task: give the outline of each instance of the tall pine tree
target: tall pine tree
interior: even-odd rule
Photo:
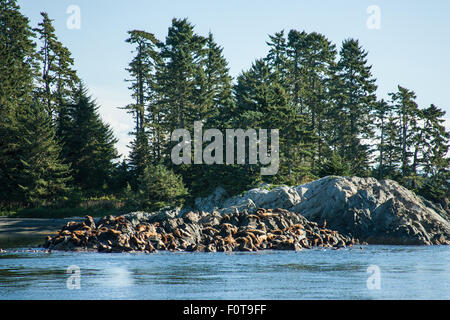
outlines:
[[[98,107],[93,100],[89,97],[85,88],[81,85],[75,97],[76,102],[68,107],[68,119],[64,124],[62,139],[64,159],[70,164],[72,171],[74,185],[80,189],[85,195],[91,195],[98,196],[109,192],[109,188],[114,170],[114,162],[118,155],[114,145],[117,142],[110,127],[102,121],[98,113]]]
[[[371,67],[367,62],[367,52],[363,50],[359,44],[358,40],[352,39],[348,39],[343,42],[340,52],[340,58],[335,68],[335,75],[333,78],[332,88],[334,104],[333,111],[332,126],[339,129],[336,132],[336,140],[339,150],[339,154],[347,161],[351,162],[351,173],[358,175],[367,175],[370,164],[371,146],[368,140],[373,138],[373,112],[376,101],[376,97],[375,92],[377,88],[374,77],[372,79]]]

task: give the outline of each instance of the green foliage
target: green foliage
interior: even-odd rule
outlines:
[[[17,176],[17,184],[22,195],[22,200],[24,204],[34,206],[47,205],[64,199],[67,194],[70,190],[69,183],[71,179],[68,165],[62,163],[60,159],[61,148],[55,138],[55,131],[52,125],[52,120],[40,105],[36,104],[32,104],[28,109],[24,107],[17,117],[21,126],[19,129],[20,136],[18,140],[20,144],[19,155],[20,164],[19,165],[20,171]]]
[[[41,43],[41,48],[37,52],[37,56],[41,70],[37,79],[38,85],[35,90],[35,94],[37,98],[45,107],[47,112],[52,115],[58,117],[65,103],[69,102],[76,91],[76,87],[79,82],[78,76],[73,68],[74,61],[71,57],[70,51],[57,39],[52,22],[47,13],[41,12],[42,20],[38,25],[38,28],[32,29],[36,32]]]
[[[5,215],[57,217],[74,214],[118,212],[134,209],[156,210],[162,207],[180,205],[197,197],[206,195],[220,185],[232,196],[265,182],[275,185],[296,185],[327,175],[355,175],[394,179],[434,202],[448,203],[450,178],[448,150],[450,135],[444,125],[445,112],[434,105],[423,109],[417,105],[415,92],[401,86],[390,97],[390,101],[378,100],[375,94],[377,87],[367,60],[368,54],[355,39],[344,40],[338,53],[335,45],[322,34],[295,30],[281,31],[269,36],[267,56],[257,60],[233,82],[223,51],[210,32],[206,37],[197,34],[188,19],[173,19],[166,38],[161,42],[153,34],[139,30],[129,31],[126,42],[133,47],[133,57],[127,68],[133,103],[125,107],[133,116],[135,123],[129,158],[118,163],[113,130],[100,119],[97,105],[87,94],[76,73],[70,51],[58,40],[51,20],[46,13],[41,13],[42,21],[32,30],[27,18],[22,15],[16,0],[2,0],[0,4],[0,167],[0,204]],[[194,122],[202,120],[204,128],[280,129],[280,169],[276,176],[260,176],[261,165],[227,165],[223,164],[174,166],[170,160],[173,144],[169,135],[177,128],[193,129]]]
[[[427,199],[437,203],[444,203],[449,198],[450,192],[450,183],[448,171],[447,172],[447,177],[443,176],[435,176],[425,179],[423,185],[419,188],[418,193]]]
[[[183,204],[183,197],[187,194],[187,190],[184,186],[181,176],[174,174],[174,172],[161,165],[155,165],[146,168],[143,173],[139,178],[138,183],[138,189],[135,196],[131,195],[133,202],[138,205],[140,209],[155,210],[168,206],[178,206]],[[130,189],[128,189],[128,193],[130,193]]]
[[[31,98],[30,93],[33,89],[33,83],[34,71],[36,66],[35,61],[35,44],[33,40],[33,32],[29,25],[29,20],[20,13],[16,0],[4,0],[0,2],[0,106],[0,123],[3,124],[13,120],[4,117],[14,115],[15,110],[22,105],[30,102]]]
[[[371,146],[363,141],[373,138],[373,111],[376,104],[376,99],[375,92],[377,87],[371,73],[371,67],[368,63],[366,58],[368,54],[359,44],[358,40],[352,39],[348,39],[343,42],[340,52],[339,51],[340,58],[335,67],[335,73],[331,82],[331,89],[333,97],[333,107],[330,111],[334,140],[340,155],[347,161],[351,163],[351,173],[357,175],[363,175],[370,168]]]
[[[109,126],[103,123],[98,113],[98,108],[89,96],[83,86],[81,86],[75,96],[76,100],[74,104],[67,106],[67,116],[64,122],[61,122],[59,127],[60,137],[63,147],[63,159],[71,166],[74,185],[86,194],[93,195],[101,195],[109,191],[103,187],[109,185],[114,168],[113,162],[118,156],[117,152],[114,146],[117,141],[114,137],[113,133]]]
[[[331,176],[348,176],[350,173],[350,164],[343,159],[338,153],[334,152],[333,152],[330,159],[328,159],[324,162],[319,170],[318,174],[320,177]]]

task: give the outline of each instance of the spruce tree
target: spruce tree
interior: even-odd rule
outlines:
[[[139,181],[137,197],[137,202],[139,206],[139,209],[156,210],[168,206],[178,206],[182,204],[187,193],[187,190],[184,186],[181,176],[174,173],[174,172],[162,165],[153,165],[146,168],[143,174],[139,177]]]
[[[272,72],[278,73],[280,83],[288,94],[290,93],[289,86],[290,64],[288,53],[288,47],[287,40],[284,33],[284,29],[283,31],[278,32],[273,35],[269,35],[270,41],[266,42],[270,49],[268,54],[265,59],[270,67],[272,68]]]
[[[351,170],[353,174],[360,175],[366,175],[370,165],[371,145],[363,141],[373,138],[373,111],[376,101],[376,97],[375,92],[377,88],[375,81],[372,77],[371,68],[366,59],[368,53],[362,49],[357,39],[348,39],[343,42],[340,52],[340,58],[335,68],[335,76],[333,77],[334,115],[332,126],[339,127],[337,140],[340,147],[340,154],[347,161],[351,162]]]
[[[291,93],[293,105],[297,107],[300,114],[302,114],[306,111],[303,105],[303,90],[302,85],[303,81],[302,76],[302,49],[304,46],[305,40],[307,35],[306,32],[300,32],[296,30],[291,30],[288,34],[287,45],[286,51],[288,58],[288,71],[289,69],[288,83],[290,88],[287,91]]]
[[[314,170],[317,161],[319,167],[327,150],[326,135],[326,122],[327,110],[329,102],[329,93],[327,87],[332,75],[336,53],[335,47],[324,35],[314,32],[306,35],[304,43],[300,49],[302,65],[302,93],[303,107],[307,112],[310,119],[310,128],[316,136],[316,144],[313,149],[312,166]]]
[[[400,141],[398,142],[401,149],[401,168],[402,176],[406,177],[412,173],[411,160],[412,153],[411,149],[414,144],[414,136],[417,131],[417,115],[419,111],[417,103],[415,102],[416,96],[414,92],[398,85],[398,92],[394,93],[390,93],[391,98],[398,115],[399,123],[398,122],[399,137]]]
[[[423,173],[425,178],[424,184],[419,191],[423,195],[429,199],[442,204],[446,207],[450,193],[450,159],[448,155],[450,136],[450,132],[447,131],[443,123],[444,121],[445,112],[434,105],[422,110],[423,118],[423,132],[422,137],[424,138],[423,145],[421,150],[422,156]]]
[[[20,141],[19,158],[20,160],[17,184],[23,194],[22,199],[22,203],[26,205],[39,206],[55,204],[57,201],[66,199],[70,190],[69,184],[71,179],[69,167],[60,160],[61,148],[58,143],[52,120],[39,103],[33,103],[28,107],[23,107],[18,115]]]
[[[202,63],[204,72],[204,79],[202,89],[203,104],[205,105],[205,111],[202,119],[206,120],[206,125],[215,128],[225,128],[225,123],[229,120],[228,116],[230,112],[234,107],[234,101],[232,91],[231,77],[229,73],[228,63],[223,55],[223,50],[215,41],[211,32],[206,40],[204,54]]]
[[[22,15],[16,0],[4,0],[0,2],[0,103],[0,122],[4,124],[14,113],[15,109],[19,106],[30,102],[30,93],[33,88],[33,82],[35,63],[35,44],[33,40],[34,33],[30,27],[28,18]]]
[[[74,181],[74,185],[81,189],[85,195],[100,195],[108,192],[114,168],[114,160],[118,158],[118,155],[114,145],[117,142],[110,127],[102,121],[98,113],[98,107],[93,100],[89,97],[85,88],[81,84],[78,92],[75,96],[76,102],[68,107],[68,118],[64,125],[62,139],[64,159],[71,165]]]
[[[130,37],[125,41],[134,46],[134,51],[135,55],[127,69],[131,78],[125,81],[131,82],[130,90],[135,103],[129,105],[125,108],[132,114],[135,121],[135,130],[131,133],[135,136],[130,146],[131,150],[129,157],[132,176],[131,185],[134,190],[137,188],[138,178],[143,174],[145,169],[152,163],[161,161],[161,155],[164,142],[164,136],[161,119],[161,113],[158,95],[156,79],[156,74],[162,63],[157,47],[161,46],[160,42],[156,38],[152,33],[138,30],[128,31]]]
[[[264,60],[260,59],[255,62],[250,70],[241,74],[238,78],[235,88],[236,104],[236,112],[239,116],[234,127],[247,129],[248,128],[280,129],[280,158],[281,162],[279,182],[298,181],[303,176],[308,175],[308,171],[305,167],[305,159],[310,157],[309,149],[313,138],[305,119],[304,115],[300,114],[296,106],[290,103],[289,95],[280,83],[278,73],[272,73],[268,65]],[[253,171],[258,172],[256,169],[248,172],[254,175]]]
[[[204,111],[202,118],[205,129],[213,128],[225,131],[225,129],[232,127],[233,115],[235,108],[234,98],[232,92],[231,76],[229,74],[228,64],[223,55],[223,50],[215,41],[212,33],[209,33],[204,46],[202,58],[199,63],[204,72],[199,72],[198,82],[200,90],[198,102]],[[219,185],[229,188],[233,183],[233,176],[230,172],[230,166],[223,164],[205,164],[203,165],[197,165],[190,170],[186,169],[184,173],[184,181],[192,193],[199,194],[206,194],[212,191]],[[223,140],[224,146],[223,154],[225,154],[225,136]],[[209,144],[205,141],[203,147]],[[231,176],[225,180],[224,176]]]
[[[36,67],[35,59],[36,55],[33,34],[27,19],[20,12],[16,1],[10,0],[0,2],[0,102],[0,133],[2,137],[0,141],[0,196],[3,204],[28,206],[47,205],[64,198],[69,189],[67,184],[70,180],[68,166],[61,163],[60,156],[60,150],[52,124],[52,119],[48,117],[39,101],[33,101],[33,83]]]
[[[155,72],[157,67],[160,62],[159,54],[155,48],[160,44],[153,34],[144,31],[134,30],[129,32],[129,38],[125,41],[135,46],[134,50],[135,56],[127,69],[131,77],[131,78],[125,81],[131,82],[130,90],[132,90],[132,96],[136,102],[126,107],[134,116],[136,124],[136,133],[143,130],[145,126],[145,112],[150,103],[154,103],[155,87]]]
[[[386,165],[385,160],[386,155],[385,153],[387,146],[386,136],[387,134],[387,120],[389,109],[389,104],[382,100],[377,102],[374,108],[375,112],[374,111],[375,120],[374,120],[379,132],[377,137],[378,141],[377,147],[379,155],[378,158],[377,171],[376,175],[378,179],[383,179],[385,174],[385,169],[384,171]]]
[[[199,104],[201,91],[198,85],[201,78],[204,74],[200,63],[204,54],[204,46],[206,42],[205,38],[195,34],[193,25],[189,23],[186,19],[173,19],[172,24],[170,28],[164,44],[161,49],[161,56],[164,60],[164,72],[159,74],[159,78],[162,102],[163,106],[166,111],[166,120],[167,130],[170,132],[177,128],[192,129],[194,121],[202,119],[207,111],[204,105]]]
[[[79,79],[73,67],[74,62],[69,51],[57,38],[52,22],[47,13],[41,12],[42,20],[34,30],[38,35],[41,42],[41,47],[38,54],[41,70],[38,80],[39,85],[36,94],[43,105],[45,105],[47,112],[58,119],[59,114],[68,103],[72,102],[73,92],[76,92],[76,87],[79,81]]]

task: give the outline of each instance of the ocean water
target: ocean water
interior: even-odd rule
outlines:
[[[380,246],[370,245],[339,250],[323,249],[304,250],[299,252],[283,251],[268,251],[252,253],[176,253],[164,252],[153,254],[119,254],[47,252],[39,249],[29,251],[28,248],[10,249],[0,254],[0,299],[65,300],[125,299],[144,300],[161,299],[165,300],[180,299],[293,299],[297,300],[306,299],[450,299],[450,246]]]

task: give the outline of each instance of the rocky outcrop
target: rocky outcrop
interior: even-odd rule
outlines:
[[[321,224],[326,222],[327,226],[342,233],[373,244],[450,244],[450,225],[448,213],[439,206],[420,198],[411,191],[390,180],[379,181],[373,178],[343,177],[328,177],[295,187],[280,187],[269,190],[261,188],[251,190],[241,196],[219,201],[214,204],[220,213],[235,208],[282,208],[302,215],[308,219]]]
[[[175,209],[166,208],[154,213],[137,212],[120,217],[105,217],[96,222],[91,217],[82,222],[70,222],[54,237],[47,237],[45,247],[57,250],[94,250],[110,252],[137,251],[152,252],[157,250],[210,251],[251,251],[269,249],[288,249],[297,250],[314,246],[330,246],[339,247],[358,242],[367,242],[371,244],[394,244],[411,245],[450,244],[450,221],[448,213],[439,206],[419,197],[409,190],[390,180],[379,181],[373,178],[343,177],[327,177],[296,187],[278,187],[270,190],[270,186],[250,190],[241,196],[226,198],[226,191],[218,187],[210,196],[196,200],[194,209],[181,208]]]
[[[450,244],[450,222],[433,207],[423,201],[411,191],[390,180],[379,181],[373,178],[353,178],[331,177],[319,180],[307,185],[295,188],[302,200],[291,209],[295,212],[300,212],[306,217],[314,221],[327,221],[329,226],[346,234],[350,234],[369,243],[390,244]]]
[[[264,188],[258,188],[250,190],[243,195],[234,197],[228,199],[224,197],[226,194],[220,186],[209,196],[204,198],[198,198],[195,200],[196,205],[195,209],[199,211],[211,212],[212,210],[216,210],[222,213],[229,212],[227,211],[241,208],[247,210],[254,211],[258,208],[272,209],[277,208],[290,209],[296,204],[300,202],[299,196],[293,188],[287,187],[278,187],[271,190],[268,190]]]
[[[357,240],[341,235],[337,232],[318,225],[317,223],[309,221],[299,214],[280,209],[275,210],[257,209],[253,215],[246,211],[242,212],[236,211],[231,214],[221,214],[215,211],[211,213],[185,212],[178,216],[164,214],[160,212],[156,214],[134,213],[125,216],[115,217],[111,216],[102,218],[96,223],[89,215],[84,222],[70,222],[54,237],[47,237],[44,247],[51,250],[117,252],[144,252],[148,253],[160,250],[183,251],[218,252],[271,250],[300,250],[304,248],[320,247],[337,249],[359,243]]]

